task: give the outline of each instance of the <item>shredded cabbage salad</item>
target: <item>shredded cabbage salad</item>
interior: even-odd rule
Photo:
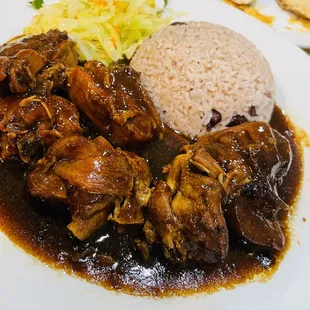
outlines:
[[[80,56],[80,60],[98,60],[107,65],[124,58],[131,59],[135,51],[143,41],[160,28],[170,23],[175,16],[174,12],[168,11],[167,17],[163,17],[163,12],[168,10],[164,8],[157,8],[154,0],[61,0],[59,2],[49,5],[44,4],[32,21],[30,25],[24,29],[24,35],[30,35],[39,34],[48,30],[57,28],[62,31],[67,31],[69,35],[77,44],[77,51]]]

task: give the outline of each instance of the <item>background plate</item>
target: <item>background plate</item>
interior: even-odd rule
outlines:
[[[289,40],[296,45],[303,48],[310,48],[310,20],[303,23],[297,20],[299,19],[293,14],[284,10],[277,4],[276,0],[256,0],[255,4],[252,5],[258,12],[266,16],[271,16],[275,18],[274,22],[270,27],[277,31],[279,34]],[[217,0],[222,2],[224,0]]]
[[[180,310],[196,309],[204,309],[273,310],[310,309],[310,244],[309,240],[310,232],[310,193],[309,188],[310,166],[310,151],[305,149],[305,175],[304,184],[297,212],[294,218],[294,238],[291,248],[276,274],[269,283],[252,283],[230,291],[224,291],[211,295],[199,295],[187,298],[178,298],[158,300],[121,295],[107,291],[100,287],[49,268],[28,255],[11,243],[6,236],[0,234],[0,310],[38,310],[66,309],[83,310],[103,309],[112,307],[117,310],[130,309],[176,309]],[[277,86],[277,102],[288,112],[295,124],[310,132],[309,110],[310,98],[310,58],[296,47],[280,37],[266,26],[225,4],[212,0],[171,0],[171,7],[176,10],[190,12],[182,19],[193,20],[205,20],[225,25],[243,34],[258,46],[269,62],[275,77]],[[27,0],[1,1],[0,18],[0,43],[20,33],[22,29],[30,20],[32,12],[27,5]],[[304,224],[301,217],[305,217],[309,220]]]

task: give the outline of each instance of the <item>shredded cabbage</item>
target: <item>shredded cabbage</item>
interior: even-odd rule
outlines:
[[[170,23],[173,18],[174,13],[170,12],[167,17],[163,17],[164,8],[157,8],[154,0],[61,0],[59,2],[49,5],[44,5],[33,19],[30,25],[24,29],[24,35],[33,35],[57,28],[62,31],[67,31],[70,36],[77,44],[77,51],[82,61],[87,60],[98,60],[107,65],[124,58],[131,59],[136,50],[143,41],[160,28]]]

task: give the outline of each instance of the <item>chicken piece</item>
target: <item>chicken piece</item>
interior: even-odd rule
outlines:
[[[0,100],[4,98],[6,96],[5,91],[7,87],[6,86],[4,81],[6,77],[9,64],[9,60],[6,58],[0,57]]]
[[[145,89],[141,86],[140,81],[139,74],[130,67],[123,65],[115,65],[108,68],[99,62],[93,61],[89,61],[82,67],[77,67],[68,78],[69,95],[71,99],[95,124],[106,135],[111,135],[111,139],[116,146],[125,146],[129,144],[136,144],[150,141],[160,133],[161,129],[161,123],[157,112],[152,102]]]
[[[28,176],[28,186],[32,195],[46,200],[65,203],[70,206],[72,213],[72,221],[67,227],[79,240],[84,240],[100,228],[110,219],[119,224],[142,224],[144,221],[142,208],[148,203],[150,192],[151,175],[146,162],[134,154],[115,149],[102,137],[91,140],[81,136],[70,136],[59,140],[51,146],[44,158],[38,161],[35,168]]]
[[[119,198],[113,195],[101,195],[99,194],[95,195],[88,192],[84,192],[76,189],[72,195],[68,197],[68,204],[71,208],[73,210],[72,221],[68,226],[68,228],[78,239],[83,240],[87,239],[90,236],[97,231],[106,223],[113,208],[116,203],[120,203]]]
[[[169,128],[165,126],[162,132],[162,138],[150,143],[146,147],[138,148],[138,153],[145,159],[146,159],[150,166],[152,175],[154,180],[165,180],[166,176],[164,173],[162,168],[168,165],[176,156],[180,154],[180,150],[183,146],[188,145],[190,141],[176,132]]]
[[[27,91],[35,86],[35,79],[36,75],[40,72],[47,63],[47,59],[34,50],[29,49],[19,51],[10,61],[10,65],[8,71],[9,83],[10,91],[13,93],[26,93]]]
[[[190,155],[186,154],[177,156],[172,163],[168,177],[166,182],[160,181],[157,185],[152,195],[148,205],[149,215],[149,222],[144,229],[147,242],[150,244],[154,243],[154,234],[158,234],[163,243],[165,256],[169,259],[176,262],[184,262],[189,259],[196,260],[202,260],[208,263],[214,263],[220,260],[225,259],[228,253],[228,232],[221,205],[222,193],[222,189],[220,183],[212,178],[201,174],[192,172],[190,168]]]
[[[263,184],[252,182],[243,187],[241,191],[230,196],[225,206],[225,215],[230,227],[241,236],[249,240],[253,244],[259,245],[276,249],[277,250],[283,250],[285,243],[285,237],[282,231],[281,226],[277,218],[278,211],[289,207],[280,199],[278,195],[272,191],[267,183]]]
[[[278,250],[282,250],[286,241],[277,217],[280,210],[288,207],[278,196],[277,187],[290,168],[292,157],[289,141],[267,124],[262,122],[250,122],[201,137],[197,143],[182,147],[186,154],[177,156],[169,166],[164,169],[168,173],[167,182],[160,181],[155,188],[148,205],[148,220],[143,227],[147,244],[162,243],[166,257],[175,262],[183,262],[188,259],[203,260],[209,263],[213,263],[227,256],[228,248],[228,232],[224,216],[229,227],[242,237],[247,239],[253,244],[272,248]],[[143,245],[143,256],[147,258],[147,252]]]
[[[48,94],[53,91],[65,88],[65,84],[66,80],[68,77],[68,69],[63,62],[59,61],[48,64],[41,73],[37,75],[35,87],[33,89],[33,93],[38,94]]]
[[[171,188],[163,181],[159,181],[156,186],[151,196],[148,206],[149,217],[144,226],[144,231],[147,243],[151,245],[156,242],[163,242],[166,257],[175,261],[184,261],[186,258],[185,250],[183,250],[183,238],[181,230],[182,226],[177,217],[174,213],[171,204],[173,194]],[[159,235],[161,240],[157,240],[157,234]],[[174,252],[174,258],[170,252]]]
[[[199,139],[197,143],[185,146],[184,150],[193,154],[193,158],[203,149],[214,160],[216,165],[222,169],[225,175],[219,173],[219,178],[226,192],[229,194],[241,186],[259,178],[265,178],[272,182],[279,181],[289,170],[291,163],[292,157],[290,145],[288,140],[276,131],[271,128],[267,123],[261,122],[249,122],[233,127],[204,136]]]
[[[0,55],[0,82],[1,82],[6,78],[8,69],[10,64],[10,62],[8,58],[6,57],[1,57]]]
[[[288,207],[279,197],[277,191],[277,185],[280,184],[290,168],[292,157],[289,141],[267,124],[262,122],[250,122],[201,137],[195,144],[183,148],[192,155],[192,161],[197,166],[197,153],[209,153],[208,160],[211,156],[211,169],[205,171],[220,182],[227,195],[227,203],[225,207],[225,215],[229,225],[240,235],[255,244],[269,247],[280,250],[284,247],[285,239],[277,217],[278,211]],[[216,161],[213,166],[212,161]]]
[[[144,218],[142,210],[142,207],[146,206],[151,196],[151,192],[148,186],[151,184],[152,178],[149,168],[147,165],[145,160],[138,156],[134,153],[128,152],[123,151],[122,153],[125,155],[133,171],[133,175],[135,180],[132,191],[131,195],[127,197],[122,206],[119,204],[117,204],[114,210],[113,215],[110,216],[110,219],[119,224],[144,224]]]
[[[66,32],[61,32],[58,30],[50,30],[48,33],[20,39],[20,40],[10,42],[0,47],[0,89],[5,80],[8,76],[8,84],[12,93],[25,93],[37,86],[37,76],[41,71],[51,67],[51,64],[57,63],[61,63],[63,66],[71,68],[76,66],[78,62],[78,56],[75,50],[75,44],[73,41],[69,40]],[[60,83],[54,83],[54,87]]]
[[[75,45],[76,45],[74,41],[70,40],[66,32],[62,32],[58,29],[54,29],[42,34],[26,37],[21,37],[20,39],[8,42],[0,47],[0,56],[8,56],[6,57],[14,56],[22,50],[28,50],[30,49],[35,51],[50,61],[61,60],[66,66],[71,67],[75,67],[78,61],[78,56],[74,49]]]
[[[79,123],[79,114],[75,105],[63,98],[49,94],[47,97],[42,97],[34,96],[22,98],[8,97],[0,102],[0,122],[1,144],[1,160],[7,160],[18,156],[26,163],[32,162],[37,158],[43,155],[43,151],[51,145],[57,140],[62,137],[82,133]]]

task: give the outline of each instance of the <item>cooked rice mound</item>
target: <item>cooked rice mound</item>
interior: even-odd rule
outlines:
[[[143,84],[149,92],[160,115],[163,122],[171,128],[191,137],[195,137],[203,135],[210,131],[219,130],[237,123],[239,119],[253,121],[255,120],[269,122],[274,106],[274,81],[269,65],[263,56],[255,46],[241,35],[225,27],[205,22],[189,22],[185,23],[176,23],[162,29],[150,38],[138,49],[131,62],[131,66],[141,73],[141,79]]]

